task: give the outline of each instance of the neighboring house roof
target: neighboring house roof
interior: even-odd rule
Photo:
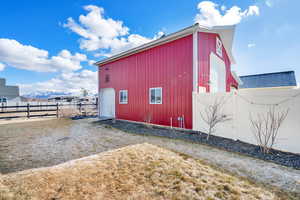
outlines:
[[[222,42],[232,64],[236,64],[234,58],[232,54],[232,46],[234,35],[235,29],[235,25],[229,26],[216,26],[210,27],[200,26],[197,22],[195,25],[185,28],[179,31],[152,41],[148,43],[142,45],[131,49],[112,56],[108,58],[102,60],[95,63],[95,65],[102,65],[119,59],[145,50],[166,43],[183,37],[191,34],[195,32],[195,31],[202,32],[216,33],[220,35]]]
[[[241,88],[257,88],[276,87],[296,86],[297,86],[295,75],[294,71],[286,71],[282,72],[278,72],[261,74],[250,75],[244,76],[240,76],[241,81],[242,79],[243,84],[238,87]]]

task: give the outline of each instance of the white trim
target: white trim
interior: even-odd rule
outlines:
[[[193,34],[193,90],[194,92],[198,92],[198,66],[199,68],[198,63],[198,31],[196,30]]]
[[[98,105],[98,118],[100,118],[100,97],[101,93],[100,95],[100,90],[99,88],[98,95],[98,103],[97,101]],[[99,87],[100,87],[100,86],[99,85]]]
[[[232,77],[237,81],[238,85],[243,85],[243,82],[240,78],[236,73],[235,71],[231,71]]]
[[[119,90],[119,104],[128,104],[128,90]],[[127,96],[127,101],[125,102],[121,102],[121,92],[125,92]]]
[[[149,104],[162,104],[163,100],[163,96],[162,87],[155,87],[153,88],[149,88]],[[160,103],[156,103],[155,101],[155,103],[151,103],[151,90],[153,90],[154,89],[160,89],[161,93],[160,91],[161,98],[161,102]]]
[[[98,82],[98,103],[97,101],[98,105],[98,118],[100,118],[100,95],[101,97],[100,90],[101,89],[100,82],[100,67],[98,67],[98,73],[97,74],[98,80],[97,84]]]

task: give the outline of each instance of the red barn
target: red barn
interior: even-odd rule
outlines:
[[[192,26],[148,43],[113,56],[96,63],[99,69],[99,87],[100,117],[112,117],[119,119],[150,123],[162,125],[192,129],[193,126],[192,121],[192,92],[229,92],[232,87],[238,88],[238,84],[231,72],[231,64],[235,62],[232,53],[232,44],[235,26],[222,26],[209,28],[200,26],[196,24]]]

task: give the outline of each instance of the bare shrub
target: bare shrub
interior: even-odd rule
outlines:
[[[216,131],[216,126],[220,123],[222,123],[231,120],[231,118],[223,113],[222,110],[225,103],[226,102],[224,97],[220,98],[216,98],[213,104],[209,105],[205,108],[204,112],[200,112],[200,115],[203,121],[209,126],[207,134],[207,140],[209,140],[209,136]]]
[[[287,109],[283,111],[277,111],[275,106],[271,106],[267,112],[268,113],[258,113],[255,120],[250,113],[251,128],[257,142],[260,147],[262,152],[265,153],[269,153],[270,150],[273,146],[275,144],[279,129],[286,118],[288,114],[289,110],[290,109]]]

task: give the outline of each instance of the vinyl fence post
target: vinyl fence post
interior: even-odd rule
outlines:
[[[27,103],[27,118],[30,118],[30,105],[31,104]]]
[[[59,115],[59,104],[57,102],[56,107],[56,116],[58,119]]]

